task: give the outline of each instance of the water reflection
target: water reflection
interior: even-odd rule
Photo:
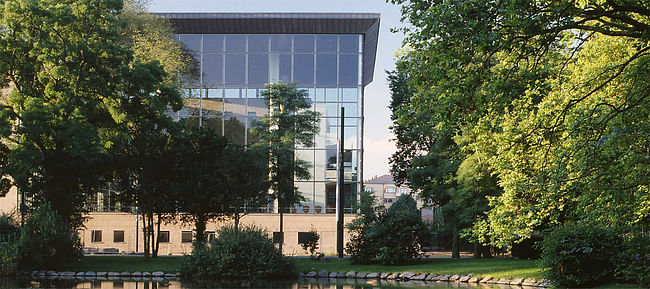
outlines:
[[[105,278],[75,278],[66,280],[54,279],[37,280],[14,278],[0,278],[0,289],[31,288],[63,288],[96,289],[183,289],[216,288],[254,288],[303,289],[364,289],[387,288],[395,289],[432,288],[464,288],[487,289],[519,289],[536,287],[527,287],[503,285],[434,281],[407,281],[364,279],[304,279],[297,281],[275,281],[271,282],[265,281],[260,282],[246,281],[190,282],[152,278],[147,280],[134,278],[124,278],[109,280]]]

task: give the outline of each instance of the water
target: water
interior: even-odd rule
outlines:
[[[38,280],[14,278],[2,278],[0,282],[0,289],[31,288],[55,288],[104,289],[185,289],[220,288],[252,288],[275,289],[367,289],[384,288],[388,289],[459,288],[490,289],[531,289],[536,287],[526,287],[491,284],[476,284],[452,282],[414,281],[401,282],[393,280],[344,279],[306,279],[290,281],[261,281],[255,282],[245,281],[215,282],[205,283],[183,282],[176,280],[147,280],[128,278],[116,280],[81,279],[59,280]]]

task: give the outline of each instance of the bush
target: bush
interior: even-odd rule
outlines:
[[[286,277],[294,275],[292,263],[285,259],[269,238],[267,232],[254,226],[247,226],[237,229],[233,226],[222,227],[217,233],[219,235],[206,246],[196,245],[191,256],[187,256],[181,271],[184,277],[206,280],[211,279],[266,279]]]
[[[304,238],[300,244],[303,249],[310,254],[311,257],[314,258],[319,247],[318,245],[320,238],[320,237],[316,231],[316,230],[312,228],[309,232],[306,233]]]
[[[81,255],[81,247],[77,232],[68,224],[63,221],[56,211],[55,211],[47,204],[36,209],[29,215],[20,231],[17,247],[18,247],[18,266],[22,269],[50,269],[67,260],[74,259]]]
[[[357,208],[359,211],[359,217],[346,225],[349,231],[350,237],[345,249],[345,250],[351,257],[352,264],[366,264],[372,262],[379,252],[374,241],[373,228],[379,219],[380,211],[384,208],[375,205],[375,199],[371,192],[365,191],[360,193],[360,202]]]
[[[541,265],[545,270],[546,277],[558,286],[567,287],[589,287],[613,281],[615,265],[614,261],[617,253],[621,250],[623,239],[611,228],[603,225],[584,223],[572,223],[557,228],[544,238],[542,245]]]
[[[646,286],[650,285],[650,237],[646,236],[635,235],[625,241],[625,248],[618,256],[616,260],[615,278],[620,281],[641,284]]]
[[[15,273],[17,266],[17,260],[16,258],[18,249],[15,240],[17,238],[19,227],[15,222],[11,215],[3,214],[0,217],[0,274],[10,274]]]
[[[511,251],[511,256],[516,258],[525,259],[540,259],[541,252],[537,245],[537,244],[543,240],[543,239],[539,233],[534,233],[531,237],[524,239],[519,242],[512,244]]]

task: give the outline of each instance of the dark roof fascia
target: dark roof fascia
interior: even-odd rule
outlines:
[[[179,34],[197,34],[201,33],[210,34],[360,34],[364,35],[363,58],[363,77],[362,82],[364,86],[370,83],[373,79],[380,20],[380,14],[376,13],[154,13],[169,20]]]

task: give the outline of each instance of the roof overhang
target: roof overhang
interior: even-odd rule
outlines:
[[[380,15],[376,13],[154,13],[162,17],[168,18],[178,34],[198,34],[202,33],[209,34],[360,34],[364,35],[363,52],[363,77],[362,82],[364,86],[372,82],[374,70],[380,19]]]

